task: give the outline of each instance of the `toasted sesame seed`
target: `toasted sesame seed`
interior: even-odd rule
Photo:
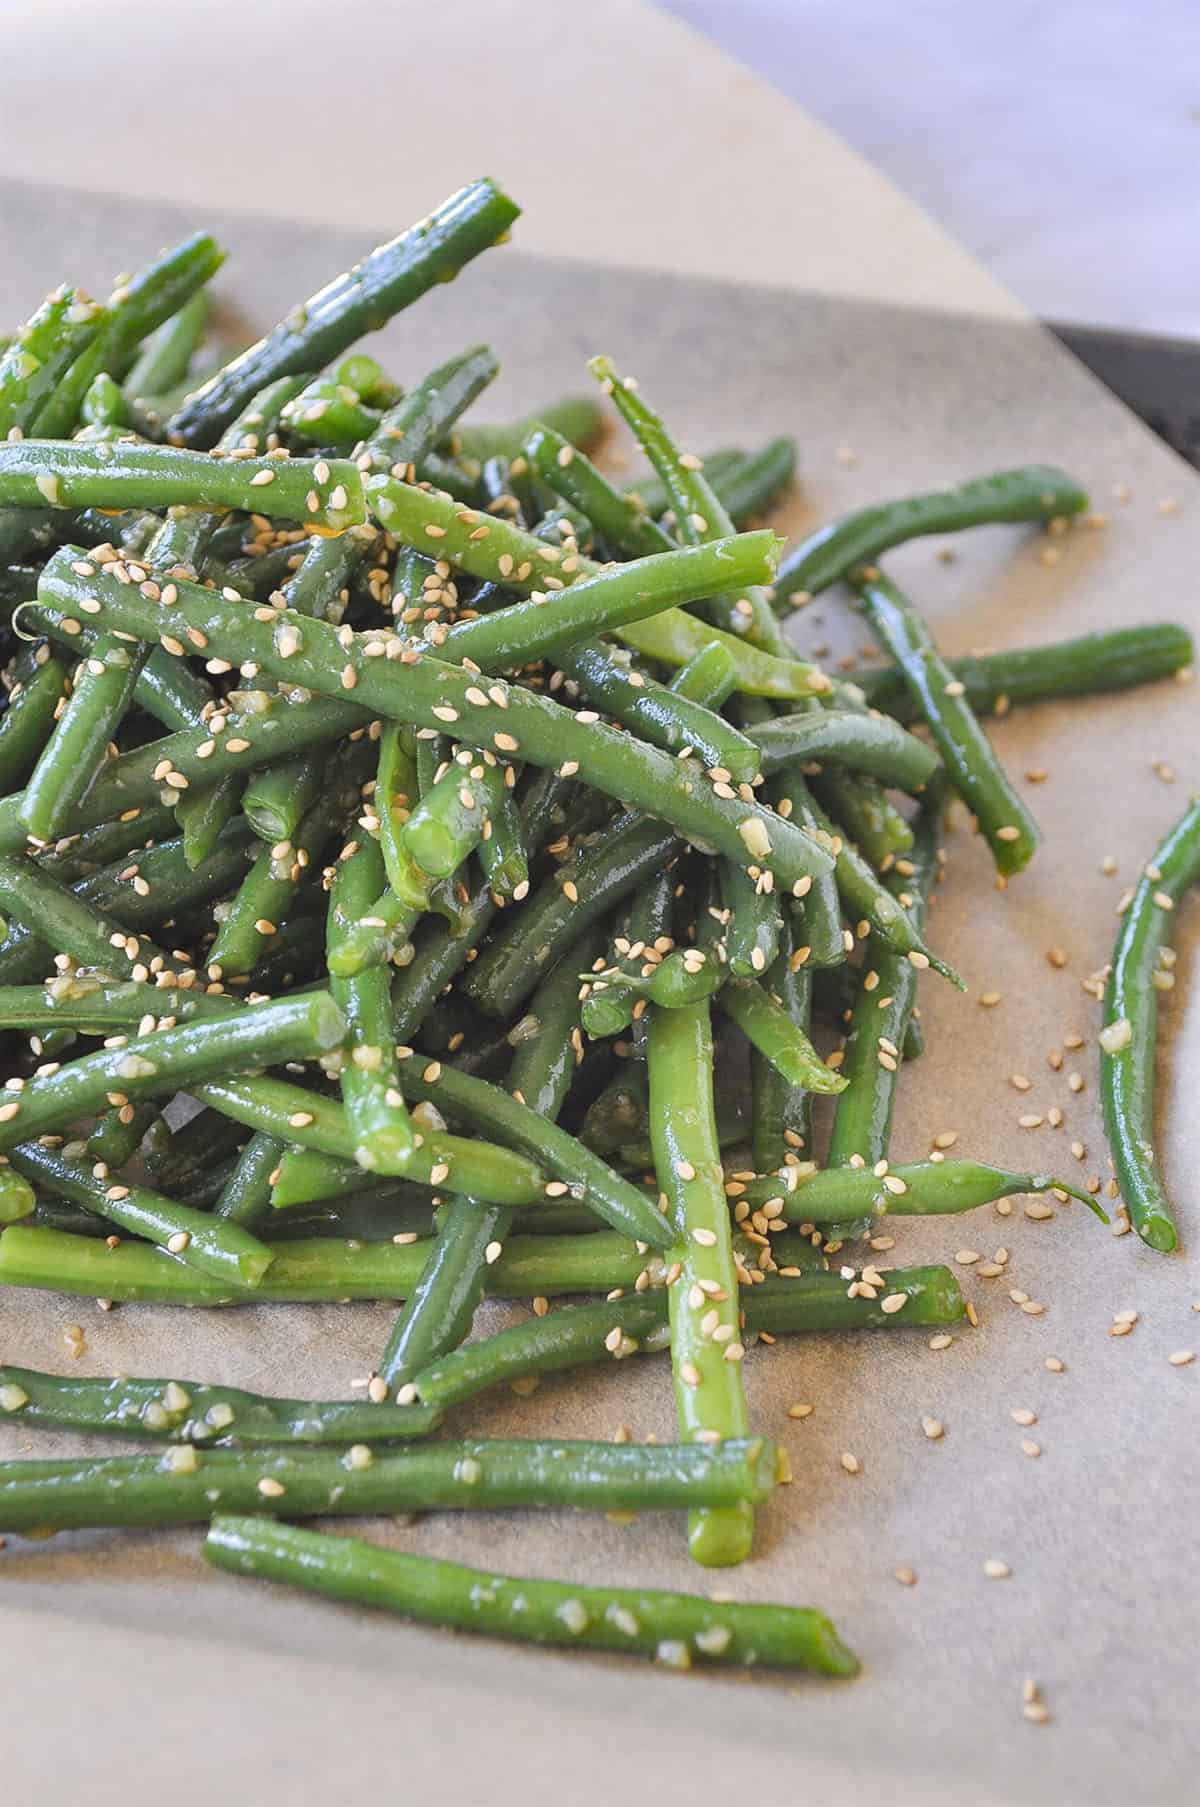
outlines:
[[[1001,1559],[989,1558],[983,1562],[983,1572],[989,1579],[1005,1579],[1011,1576],[1011,1567]]]
[[[1021,1452],[1027,1457],[1034,1459],[1038,1458],[1042,1452],[1041,1447],[1037,1442],[1031,1439],[1023,1439],[1020,1444]]]
[[[790,1419],[803,1420],[811,1416],[815,1408],[811,1403],[803,1402],[796,1402],[787,1407],[787,1414]]]
[[[1195,1359],[1195,1351],[1188,1349],[1182,1349],[1172,1353],[1167,1359],[1169,1364],[1174,1367],[1182,1367],[1190,1365]]]
[[[908,1299],[908,1294],[900,1292],[887,1294],[880,1302],[880,1310],[887,1315],[892,1315],[903,1309]]]
[[[1013,1408],[1010,1413],[1012,1420],[1020,1426],[1027,1427],[1037,1422],[1037,1414],[1027,1408]]]
[[[861,1463],[855,1455],[849,1452],[843,1452],[840,1457],[840,1465],[847,1474],[856,1475],[861,1472]]]
[[[893,1571],[895,1580],[903,1586],[908,1587],[914,1586],[917,1581],[917,1574],[911,1567],[900,1566]]]
[[[944,1435],[944,1425],[939,1419],[927,1416],[922,1418],[922,1429],[926,1438],[934,1441],[942,1439]]]

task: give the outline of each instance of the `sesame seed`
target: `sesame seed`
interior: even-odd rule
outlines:
[[[895,1580],[903,1586],[908,1587],[914,1586],[917,1581],[917,1575],[912,1568],[905,1566],[900,1566],[893,1571]]]
[[[861,1471],[861,1463],[855,1455],[849,1452],[843,1452],[840,1457],[840,1465],[845,1472],[850,1475],[858,1475]]]
[[[1027,1457],[1033,1459],[1040,1457],[1041,1447],[1037,1442],[1031,1439],[1023,1439],[1020,1444],[1021,1452]]]
[[[932,1417],[923,1417],[921,1422],[923,1431],[926,1438],[933,1441],[942,1439],[944,1435],[944,1424],[939,1420]]]
[[[804,1420],[811,1416],[815,1408],[811,1403],[801,1402],[795,1402],[787,1408],[787,1416],[794,1420]]]
[[[928,1347],[934,1351],[941,1351],[949,1347],[954,1340],[952,1336],[946,1333],[938,1333],[929,1340]]]
[[[1011,1569],[1007,1563],[1000,1559],[990,1558],[983,1562],[983,1572],[989,1579],[1008,1579],[1011,1575]]]
[[[285,1495],[286,1489],[284,1485],[272,1477],[264,1476],[257,1482],[257,1491],[264,1497],[276,1498]]]
[[[902,1310],[907,1302],[908,1295],[904,1293],[889,1293],[880,1302],[880,1310],[887,1315],[892,1315]]]
[[[1195,1359],[1195,1351],[1188,1349],[1181,1349],[1169,1355],[1167,1359],[1169,1364],[1174,1367],[1182,1367],[1190,1365]]]
[[[1037,1414],[1027,1408],[1013,1408],[1010,1413],[1012,1420],[1020,1426],[1027,1427],[1037,1422]]]

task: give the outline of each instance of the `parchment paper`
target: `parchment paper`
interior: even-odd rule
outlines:
[[[196,1535],[92,1534],[8,1546],[0,1559],[0,1732],[6,1800],[211,1802],[215,1783],[237,1802],[316,1801],[369,1788],[421,1802],[700,1799],[712,1791],[857,1802],[1183,1803],[1194,1798],[1199,1365],[1170,1368],[1170,1352],[1200,1345],[1196,1098],[1200,1021],[1195,900],[1177,915],[1177,986],[1162,1008],[1159,1141],[1189,1253],[1168,1261],[1104,1230],[1075,1203],[1046,1223],[996,1214],[893,1226],[898,1264],[1010,1249],[1005,1279],[959,1270],[982,1321],[935,1354],[924,1331],[793,1340],[751,1352],[745,1371],[756,1423],[787,1445],[796,1479],[760,1517],[756,1559],[720,1578],[690,1566],[677,1520],[498,1515],[369,1527],[383,1542],[527,1573],[696,1587],[826,1606],[865,1661],[851,1686],[695,1675],[456,1638],[208,1573]],[[531,260],[506,249],[382,334],[379,354],[406,381],[455,349],[486,335],[505,363],[489,407],[497,416],[582,385],[584,356],[609,350],[696,448],[795,431],[804,450],[801,488],[781,519],[794,531],[855,504],[1031,459],[1061,462],[1087,482],[1108,524],[1055,539],[1004,529],[905,550],[890,561],[952,652],[1036,642],[1141,619],[1197,620],[1200,490],[1194,477],[1036,327]],[[1030,796],[1047,839],[1031,870],[1000,895],[983,845],[958,831],[928,933],[972,986],[965,1000],[930,975],[921,988],[928,1054],[904,1074],[893,1155],[917,1159],[942,1128],[984,1159],[1107,1177],[1096,1090],[1096,1005],[1080,984],[1111,952],[1117,897],[1183,805],[1200,763],[1195,690],[1170,682],[1150,690],[1018,712],[992,728],[997,749]],[[10,1292],[0,1296],[0,1357],[52,1369],[213,1377],[270,1391],[333,1396],[370,1369],[392,1314],[387,1306],[260,1308],[201,1315]],[[168,211],[15,188],[5,193],[0,309],[11,320],[64,274],[96,286],[196,222]],[[503,1434],[671,1434],[669,1373],[649,1359],[481,1402],[461,1422]],[[221,287],[248,324],[262,327],[366,247],[363,237],[239,219],[227,228],[235,260]],[[799,644],[859,645],[863,627],[830,597],[798,623]],[[0,1454],[51,1453],[70,1444],[3,1426]],[[1038,1680],[1053,1723],[1034,1727],[1020,1716],[1023,1678]],[[1017,1116],[1055,1104],[1064,1127],[1021,1131]],[[1086,1043],[1054,1074],[1046,1058],[1074,1030]],[[88,1352],[74,1364],[62,1337],[67,1322],[84,1326]],[[1106,1334],[1121,1308],[1142,1314],[1131,1336]],[[1047,1305],[1028,1317],[1006,1296],[1016,1286]],[[990,1556],[1011,1564],[1010,1580],[983,1577]],[[922,1435],[923,1415],[944,1420],[942,1441]],[[805,1423],[785,1416],[795,1399],[816,1405]],[[1013,1408],[1036,1411],[1036,1428],[1018,1428]]]

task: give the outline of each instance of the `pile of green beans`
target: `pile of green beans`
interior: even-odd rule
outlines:
[[[667,1665],[769,1663],[847,1677],[858,1664],[819,1611],[517,1579],[278,1524],[298,1516],[561,1507],[685,1513],[689,1553],[705,1567],[741,1563],[787,1461],[754,1427],[742,1376],[761,1339],[954,1325],[968,1309],[949,1267],[841,1267],[880,1216],[951,1214],[1064,1182],[968,1159],[891,1165],[891,1125],[902,1060],[921,1050],[916,994],[924,972],[958,977],[925,940],[947,793],[967,802],[1005,880],[1027,864],[1039,837],[978,721],[1010,705],[1113,689],[1178,673],[1193,657],[1185,629],[1159,624],[952,662],[874,560],[917,534],[1066,519],[1087,504],[1071,477],[1038,465],[871,507],[816,531],[786,557],[764,518],[797,471],[792,439],[695,456],[608,358],[589,364],[600,388],[504,424],[467,417],[500,368],[487,344],[394,375],[358,341],[508,238],[518,208],[480,179],[308,298],[238,356],[201,359],[220,247],[199,233],[123,281],[105,303],[64,283],[0,350],[0,612],[16,640],[0,700],[0,1287],[188,1310],[386,1301],[400,1309],[357,1398],[269,1398],[214,1378],[58,1375],[0,1365],[0,1415],[23,1443],[0,1467],[0,1533],[204,1523],[213,1564],[460,1628],[543,1643],[644,1653]],[[1151,1146],[1154,999],[1171,974],[1164,915],[1200,871],[1195,805],[1149,866],[1121,929],[1102,1038],[1108,1129],[1130,1219],[1155,1249],[1177,1239]],[[491,1389],[634,1356],[669,1356],[679,1441],[661,1445],[461,1437],[457,1411]],[[841,581],[850,585],[891,663],[850,684],[793,655],[776,614]],[[157,1446],[138,1454],[29,1461],[23,1439],[42,1427]],[[623,490],[592,459],[616,412],[653,473]],[[495,1329],[493,1300],[532,1301],[532,1314]],[[832,1115],[828,1157],[817,1166],[818,1109]]]

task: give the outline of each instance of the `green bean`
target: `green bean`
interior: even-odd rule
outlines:
[[[218,1075],[313,1057],[338,1045],[345,1031],[342,1017],[326,994],[314,993],[297,999],[266,1004],[219,1021],[191,1023],[159,1030],[136,1045],[103,1050],[80,1058],[50,1075],[29,1080],[19,1095],[0,1110],[0,1151],[107,1107],[114,1093],[132,1100],[187,1088]]]
[[[793,954],[807,948],[804,962],[818,969],[843,965],[846,954],[836,871],[815,877],[799,906],[792,914],[797,926],[793,942]],[[801,765],[793,765],[777,774],[767,786],[767,795],[778,812],[799,823],[826,845],[824,838],[829,832],[828,818],[818,814],[817,806]]]
[[[378,1367],[379,1378],[393,1391],[404,1389],[406,1398],[411,1398],[411,1377],[426,1366],[459,1345],[470,1332],[476,1308],[483,1295],[488,1266],[498,1259],[513,1219],[511,1207],[481,1204],[458,1197],[439,1210],[436,1236],[427,1264],[394,1325]]]
[[[619,377],[610,358],[599,357],[589,360],[589,369],[601,382],[653,466],[669,498],[675,536],[683,545],[698,546],[732,533],[733,523],[704,475],[701,461],[680,452],[659,416],[654,413],[635,386]],[[729,594],[705,598],[697,612],[719,629],[745,638],[773,655],[785,650],[765,593],[760,586],[773,580],[741,579]]]
[[[573,961],[578,995],[581,999],[580,1020],[588,1035],[595,1038],[617,1035],[630,1023],[635,998],[648,994],[646,988],[673,945],[671,931],[674,901],[674,879],[671,869],[654,870],[633,895],[620,935],[614,940],[614,961],[597,971],[594,961]]]
[[[536,425],[545,424],[579,450],[587,450],[603,436],[606,424],[603,411],[590,396],[566,396],[551,402],[527,417],[509,424],[485,425],[470,423],[459,427],[454,436],[458,453],[482,463],[494,457],[516,460],[522,453],[527,438]]]
[[[598,934],[584,935],[543,978],[534,993],[525,1015],[513,1026],[508,1038],[514,1050],[507,1084],[514,1097],[551,1123],[557,1120],[583,1055],[579,972],[590,968],[602,945]]]
[[[417,937],[413,960],[397,974],[393,984],[393,1033],[398,1042],[410,1043],[443,990],[453,981],[488,930],[497,910],[487,883],[482,884],[464,902],[460,923],[455,927],[427,919],[423,935]]]
[[[436,1062],[425,1064],[417,1056],[402,1063],[402,1089],[410,1102],[430,1103],[451,1118],[464,1121],[472,1130],[487,1132],[505,1146],[523,1152],[556,1178],[549,1196],[560,1195],[562,1186],[615,1228],[655,1248],[665,1247],[672,1232],[652,1202],[569,1134],[499,1088]],[[456,1171],[452,1184],[473,1196],[481,1196]]]
[[[514,556],[503,548],[509,540],[520,548],[524,537],[519,530],[441,497],[388,478],[368,479],[371,508],[387,529],[413,544],[421,544],[428,525],[439,527],[438,551],[460,568],[480,578],[511,575],[534,586],[524,600],[450,628],[436,640],[442,656],[457,662],[469,657],[482,670],[493,671],[525,663],[566,644],[598,632],[613,632],[728,585],[769,581],[774,569],[775,537],[770,531],[720,538],[704,546],[682,547],[579,577],[564,596],[558,583],[538,590],[525,561],[505,572],[504,561]],[[543,582],[556,577],[555,561],[539,562],[535,569]],[[480,524],[488,527],[488,540],[471,539]],[[536,541],[543,559],[558,549]]]
[[[814,1093],[833,1095],[844,1091],[847,1082],[843,1075],[827,1066],[814,1049],[808,1037],[764,986],[751,979],[732,979],[719,993],[718,1002],[723,1010],[741,1029],[756,1050],[775,1067],[791,1085]]]
[[[340,1102],[280,1080],[258,1077],[245,1079],[209,1080],[194,1089],[197,1097],[251,1129],[268,1131],[286,1142],[365,1168]],[[421,1126],[406,1168],[406,1177],[436,1187],[452,1185],[487,1203],[532,1204],[544,1197],[545,1177],[533,1160],[487,1142],[433,1132]],[[258,1017],[263,1006],[246,1013]]]
[[[0,1165],[0,1226],[19,1221],[31,1215],[34,1211],[36,1202],[34,1191],[28,1180],[8,1164]]]
[[[487,879],[492,898],[499,906],[523,900],[528,894],[530,886],[529,866],[520,811],[512,791],[506,787],[500,791],[479,843],[475,850]]]
[[[319,869],[321,858],[359,805],[361,786],[372,764],[373,749],[367,741],[346,743],[326,765],[323,787],[298,827],[294,840],[262,847],[227,908],[207,957],[210,978],[247,978],[257,963],[265,938],[273,934],[290,909],[298,885],[309,868]]]
[[[55,1376],[12,1366],[0,1367],[0,1388],[14,1388],[27,1397],[19,1409],[22,1430],[51,1427],[139,1440],[210,1447],[372,1443],[402,1441],[426,1435],[438,1421],[433,1411],[417,1406],[378,1405],[362,1401],[310,1401],[269,1397],[235,1388],[188,1380],[139,1378],[123,1375],[99,1379]]]
[[[666,1667],[685,1670],[695,1662],[802,1669],[838,1678],[856,1675],[859,1665],[826,1615],[812,1608],[748,1604],[718,1605],[699,1597],[662,1591],[573,1586],[558,1582],[508,1577],[438,1559],[412,1556],[361,1542],[249,1518],[219,1517],[211,1524],[203,1550],[208,1561],[227,1572],[287,1583],[336,1599],[372,1605],[415,1620],[526,1642],[649,1654]]]
[[[765,516],[793,482],[797,463],[797,447],[794,439],[783,435],[768,442],[756,452],[746,455],[726,473],[715,478],[710,474],[707,462],[705,468],[714,492],[728,516],[739,526]]]
[[[898,664],[943,759],[949,781],[972,812],[991,850],[999,873],[1006,877],[1027,866],[1040,838],[1036,823],[1006,777],[987,738],[919,614],[901,592],[883,576],[860,573],[854,584],[871,624]]]
[[[968,1159],[900,1165],[879,1176],[872,1167],[842,1167],[813,1171],[812,1164],[791,1166],[749,1184],[741,1196],[753,1206],[773,1201],[777,1214],[789,1222],[834,1223],[862,1216],[958,1214],[1008,1196],[1057,1190],[1080,1200],[1105,1222],[1105,1213],[1092,1197],[1050,1174],[1015,1173]]]
[[[848,918],[853,921],[865,919],[878,939],[894,951],[903,955],[920,971],[930,965],[960,989],[965,989],[961,980],[952,968],[930,953],[913,927],[901,905],[891,896],[855,849],[838,835],[834,826],[811,798],[809,808],[820,830],[830,839],[825,843],[833,849],[838,889]]]
[[[811,792],[824,810],[876,871],[886,871],[896,859],[910,854],[913,844],[913,831],[908,822],[893,805],[878,782],[846,770],[828,767],[811,777]]]
[[[152,604],[133,585],[122,585],[107,573],[87,579],[88,591],[102,606],[97,624],[157,639],[166,628],[203,631],[210,651],[256,662],[263,671],[340,696],[353,688],[362,707],[425,727],[442,728],[453,716],[460,741],[491,744],[500,734],[500,748],[538,765],[560,766],[565,755],[578,766],[582,782],[669,821],[680,833],[711,844],[731,858],[747,864],[752,857],[787,887],[827,867],[828,856],[805,834],[754,804],[722,797],[695,782],[685,763],[599,723],[583,723],[547,698],[520,687],[490,685],[487,698],[467,673],[421,653],[389,660],[365,656],[369,645],[404,643],[364,639],[343,647],[331,625],[282,617],[273,628],[246,616],[253,614],[201,587],[178,583],[175,605]],[[43,601],[70,602],[82,581],[72,572],[70,548],[46,565],[39,588]],[[3,843],[3,808],[0,804],[0,847]],[[492,690],[504,696],[504,708],[496,703]]]
[[[168,435],[188,445],[209,446],[249,398],[273,378],[324,366],[345,353],[362,332],[376,329],[435,285],[456,275],[471,259],[504,237],[518,210],[490,181],[481,180],[464,187],[412,229],[379,248],[287,316],[268,336],[257,342],[190,396],[168,423]]]
[[[679,757],[689,748],[707,769],[724,768],[732,785],[755,780],[762,764],[756,745],[710,708],[689,699],[686,695],[656,683],[630,667],[629,658],[593,639],[554,649],[553,662],[574,682],[587,702],[617,720],[641,738]],[[736,684],[736,674],[724,647],[715,643],[707,652],[728,663],[731,682]]]
[[[928,534],[954,532],[989,523],[1044,522],[1077,514],[1087,508],[1087,495],[1073,480],[1057,468],[1035,465],[1008,470],[974,479],[947,490],[931,492],[865,508],[816,530],[787,555],[774,587],[775,601],[799,606],[861,564],[871,562],[891,547]]]
[[[161,1120],[158,1105],[152,1100],[137,1104],[111,1108],[98,1118],[87,1139],[87,1150],[92,1160],[103,1163],[111,1170],[121,1169],[133,1159],[153,1125]]]
[[[73,362],[95,338],[108,319],[105,311],[82,290],[62,286],[49,295],[33,316],[19,330],[0,356],[0,440],[7,438],[15,428],[19,437],[31,429],[41,407],[47,402]]]
[[[835,1111],[827,1164],[837,1168],[859,1159],[871,1168],[888,1156],[899,1065],[914,1007],[918,975],[907,959],[886,946],[872,946],[863,972],[845,1043],[841,1071],[847,1083]],[[929,813],[921,819],[912,858],[898,863],[887,883],[905,906],[915,931],[922,932],[930,894],[939,866],[936,817]]]
[[[19,788],[33,769],[44,744],[52,729],[60,699],[65,695],[68,673],[65,665],[43,642],[18,661],[17,681],[9,695],[8,705],[0,721],[0,792],[7,795]]]
[[[204,1108],[147,1150],[146,1165],[155,1182],[164,1190],[179,1192],[199,1184],[212,1169],[238,1157],[246,1141],[243,1128],[214,1109]],[[216,1002],[223,1017],[242,1007],[219,997]]]
[[[345,977],[384,963],[406,940],[421,912],[432,904],[437,883],[453,877],[480,839],[506,783],[506,768],[496,763],[493,755],[459,754],[419,803],[398,834],[389,885],[353,922],[347,920],[326,950],[330,971]]]
[[[257,836],[269,844],[292,840],[298,833],[301,821],[320,793],[329,758],[327,750],[319,749],[297,754],[272,766],[259,768],[247,782],[242,798],[242,810]]]
[[[1117,690],[1177,674],[1194,662],[1194,645],[1186,627],[1168,623],[1153,623],[1094,633],[1036,647],[952,659],[947,662],[955,681],[965,684],[965,699],[977,715],[1006,713],[1009,706]],[[855,680],[871,704],[904,722],[920,714],[901,671],[893,667],[855,672]]]
[[[507,1020],[531,994],[543,973],[571,947],[581,934],[647,878],[667,864],[679,850],[679,838],[662,822],[628,811],[592,846],[583,848],[577,859],[548,878],[510,926],[501,931],[473,964],[462,985],[463,994],[487,1015]]]
[[[0,1463],[0,1529],[30,1531],[49,1524],[60,1530],[96,1525],[171,1524],[208,1521],[220,1506],[256,1512],[285,1511],[289,1517],[397,1513],[411,1510],[528,1507],[675,1510],[696,1499],[718,1505],[771,1496],[779,1452],[763,1439],[739,1439],[716,1450],[603,1443],[482,1440],[418,1443],[402,1452],[370,1453],[305,1450],[247,1452],[188,1449],[186,1460],[156,1455]]]
[[[0,506],[68,508],[89,506],[158,509],[180,504],[242,509],[293,520],[338,534],[366,519],[358,468],[347,460],[218,459],[173,447],[130,442],[90,445],[41,438],[0,445]]]
[[[759,749],[764,773],[776,773],[796,760],[827,762],[876,777],[890,786],[919,795],[940,770],[935,751],[894,722],[879,716],[830,709],[776,718],[750,730],[749,737]]]
[[[625,497],[656,520],[670,512],[671,504],[667,489],[654,472],[650,471],[639,477],[635,484],[623,492]],[[742,447],[720,447],[704,455],[700,462],[711,485],[716,488],[743,463],[747,455]]]
[[[355,1160],[375,1172],[402,1173],[414,1147],[414,1134],[402,1097],[391,1022],[390,982],[387,969],[377,964],[346,978],[335,975],[334,954],[348,927],[355,924],[370,906],[384,881],[383,856],[376,842],[364,834],[351,854],[338,861],[330,891],[327,931],[327,961],[330,967],[330,994],[345,1017],[348,1031],[340,1082],[348,1126],[355,1142]]]
[[[812,1149],[812,1119],[810,1093],[804,1084],[797,1085],[755,1046],[751,1057],[751,1146],[754,1167],[760,1171],[780,1166],[788,1152]],[[776,999],[798,1033],[808,1037],[811,1021],[812,974],[806,963],[794,964],[795,944],[792,924],[784,922],[779,955],[764,979],[768,994]]]
[[[146,1014],[189,1020],[197,1016],[223,1017],[238,1007],[230,999],[210,996],[200,987],[168,987],[141,981],[107,982],[90,973],[71,972],[58,975],[42,985],[20,985],[0,987],[0,1028],[17,1027],[27,1023],[31,1029],[67,1027],[102,1036],[138,1024]]]
[[[427,1409],[442,1413],[495,1386],[530,1377],[665,1349],[669,1343],[667,1298],[675,1289],[658,1288],[609,1301],[563,1307],[540,1318],[527,1319],[440,1357],[415,1377],[417,1398]],[[746,1334],[787,1334],[937,1325],[962,1319],[964,1303],[952,1269],[935,1267],[889,1270],[888,1290],[905,1295],[901,1315],[882,1311],[877,1300],[859,1293],[850,1298],[842,1276],[816,1271],[792,1277],[770,1276],[740,1293]]]
[[[286,1146],[278,1139],[263,1132],[253,1134],[238,1158],[236,1166],[211,1211],[214,1217],[254,1230],[270,1219],[272,1178]]]
[[[208,321],[209,305],[207,292],[201,288],[145,340],[136,359],[126,375],[124,386],[126,396],[133,402],[160,395],[186,379],[192,358],[203,336]]]
[[[303,616],[339,624],[344,613],[349,582],[365,554],[368,541],[352,533],[333,539],[315,537],[310,541],[299,568],[284,586],[281,593],[286,606]]]
[[[55,1150],[33,1141],[10,1148],[10,1160],[19,1170],[53,1192],[103,1216],[126,1231],[181,1258],[184,1263],[227,1284],[256,1289],[274,1260],[271,1250],[241,1226],[227,1219],[181,1205],[146,1187],[128,1181],[114,1182],[105,1168],[98,1175],[95,1163],[79,1142]]]
[[[1123,1202],[1134,1227],[1148,1247],[1170,1253],[1178,1244],[1178,1231],[1161,1176],[1161,1163],[1154,1141],[1154,1057],[1159,989],[1169,989],[1174,978],[1166,944],[1172,910],[1200,877],[1200,802],[1194,800],[1160,845],[1140,876],[1118,932],[1104,1006],[1104,1026],[1100,1033],[1101,1089],[1106,1133]]]
[[[80,412],[83,427],[74,437],[96,443],[105,438],[120,437],[129,434],[133,424],[128,402],[120,386],[106,373],[101,371],[94,378],[83,399]],[[118,429],[114,435],[104,429]]]
[[[284,408],[300,393],[308,379],[307,373],[300,372],[275,379],[250,396],[243,407],[232,418],[217,441],[215,449],[219,452],[240,452],[265,453],[278,444],[280,426]]]
[[[315,446],[349,451],[361,440],[365,440],[379,423],[380,412],[365,405],[357,390],[327,373],[311,379],[300,392],[285,405],[281,413],[281,422],[293,439],[299,439]]]
[[[651,1008],[647,1051],[651,1136],[657,1181],[679,1239],[671,1253],[680,1270],[669,1292],[670,1339],[678,1424],[687,1443],[717,1447],[747,1434],[748,1416],[742,1380],[738,1292],[713,1102],[713,1048],[707,1003],[670,1011]],[[750,1554],[754,1520],[749,1500],[715,1513],[696,1505],[689,1513],[688,1542],[692,1558],[708,1567],[741,1563]]]
[[[195,234],[162,254],[114,291],[107,301],[103,327],[66,372],[31,424],[33,432],[45,440],[64,439],[76,425],[80,404],[96,374],[102,370],[123,381],[135,361],[140,344],[166,320],[172,316],[215,274],[225,255],[208,234]]]
[[[586,456],[555,430],[539,420],[527,436],[521,449],[540,479],[589,518],[599,536],[613,552],[629,558],[643,557],[672,548],[671,537],[636,503],[619,492]]]
[[[60,839],[51,846],[35,852],[33,857],[61,882],[72,883],[95,876],[101,868],[135,849],[152,848],[155,842],[170,838],[175,830],[174,814],[170,806],[156,803],[122,813],[106,823]]]
[[[712,643],[719,644],[732,655],[737,669],[739,693],[782,701],[794,701],[825,693],[831,689],[831,681],[818,667],[792,657],[776,656],[680,611],[668,610],[656,616],[622,627],[617,637],[641,655],[665,666],[681,667]]]
[[[149,651],[144,645],[131,647],[113,635],[99,635],[92,653],[77,667],[70,699],[60,713],[25,788],[20,812],[31,836],[43,842],[61,833],[74,816],[76,803],[92,783],[133,697],[136,676]]]
[[[723,913],[726,917],[724,941],[728,971],[737,978],[764,974],[776,957],[782,925],[781,906],[771,890],[760,890],[758,877],[723,860],[719,869]]]
[[[26,933],[10,934],[0,946],[0,971],[15,978],[15,968],[46,959],[52,954],[68,954],[75,962],[124,977],[131,976],[137,966],[146,970],[153,959],[166,960],[152,942],[130,934],[126,925],[110,917],[98,917],[90,904],[28,859],[0,856],[0,904]]]
[[[421,383],[386,413],[364,443],[359,456],[360,468],[373,474],[404,474],[409,466],[423,466],[461,414],[496,377],[500,365],[490,347],[480,344],[436,367]]]

